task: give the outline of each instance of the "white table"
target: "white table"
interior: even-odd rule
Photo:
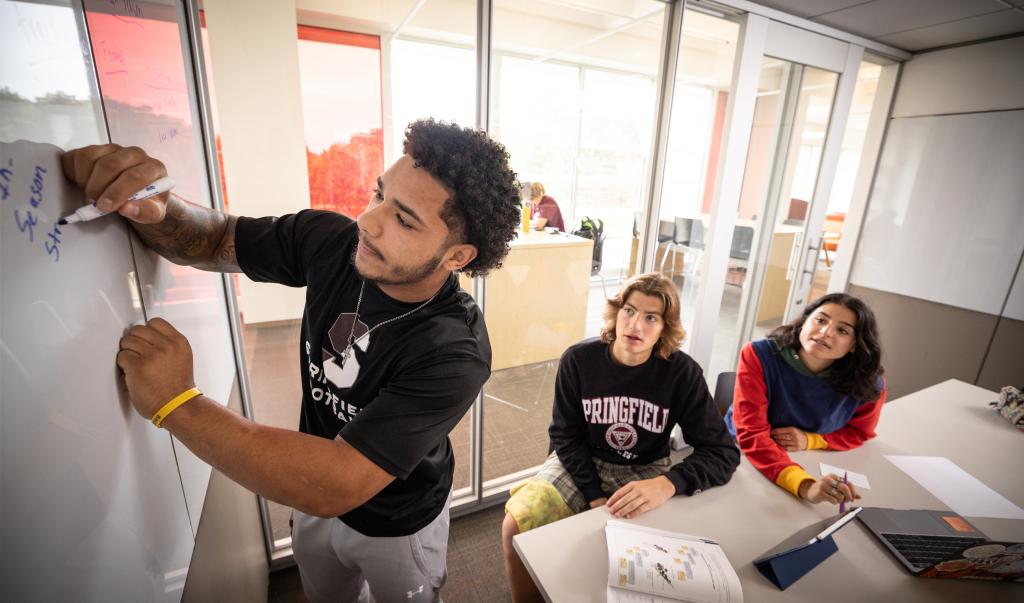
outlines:
[[[658,509],[633,520],[637,523],[718,540],[741,579],[745,602],[810,601],[817,603],[862,602],[967,601],[974,603],[1024,600],[1024,584],[914,578],[857,521],[839,531],[834,538],[840,550],[785,591],[780,591],[758,572],[751,561],[799,529],[836,513],[834,505],[803,503],[767,480],[744,459],[729,483],[693,497],[675,497]],[[816,477],[820,461],[868,475],[872,489],[861,491],[860,505],[910,509],[944,509],[948,508],[885,458],[884,454],[945,456],[1016,504],[1024,507],[1024,483],[1009,457],[1023,458],[1024,436],[987,406],[998,394],[953,379],[886,403],[875,439],[856,450],[844,452],[807,451],[792,456]],[[607,571],[604,525],[611,516],[601,507],[514,537],[514,546],[547,600],[558,603],[604,601]],[[971,522],[993,539],[1024,542],[1024,521],[969,517]]]

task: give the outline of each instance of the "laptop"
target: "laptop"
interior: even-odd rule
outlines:
[[[933,578],[1000,580],[1024,582],[1024,543],[1002,542],[993,541],[964,518],[953,511],[905,510],[866,507],[856,518],[915,576]]]

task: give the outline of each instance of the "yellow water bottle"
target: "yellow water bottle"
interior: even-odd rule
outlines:
[[[524,234],[528,234],[530,229],[531,215],[531,202],[528,200],[522,200],[522,230]]]

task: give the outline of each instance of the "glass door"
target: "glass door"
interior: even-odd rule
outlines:
[[[793,299],[804,280],[799,260],[801,249],[808,234],[808,220],[820,167],[824,143],[838,79],[837,73],[766,57],[762,70],[762,82],[766,89],[759,92],[757,105],[764,105],[763,113],[773,113],[776,118],[763,125],[756,123],[751,137],[764,137],[767,144],[752,145],[748,152],[748,160],[733,239],[738,243],[730,251],[730,256],[747,254],[744,243],[749,239],[756,263],[755,279],[745,284],[740,304],[743,314],[741,334],[748,340],[760,338],[789,319]]]
[[[734,370],[737,352],[743,343],[760,338],[801,312],[810,292],[822,239],[825,215],[863,48],[749,14],[745,16],[733,83],[735,91],[728,113],[725,159],[717,177],[720,193],[712,210],[706,274],[697,302],[694,339],[690,354],[707,369],[709,382],[720,372]]]

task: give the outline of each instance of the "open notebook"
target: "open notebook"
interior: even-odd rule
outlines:
[[[679,601],[694,603],[742,603],[742,591],[738,576],[718,544],[708,539],[641,526],[621,521],[609,520],[605,528],[608,551],[608,581],[607,598],[608,602],[642,602],[661,603]]]

